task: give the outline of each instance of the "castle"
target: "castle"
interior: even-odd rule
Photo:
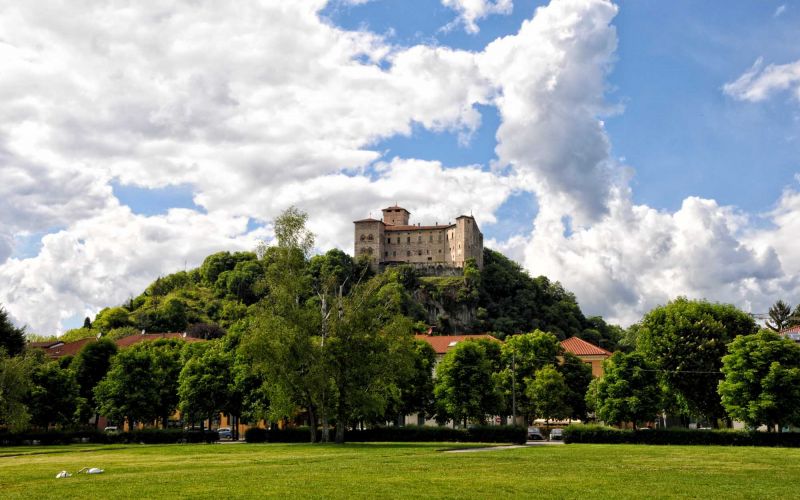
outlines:
[[[410,211],[396,205],[382,209],[383,214],[382,221],[371,218],[355,221],[354,257],[366,256],[369,260],[371,268],[377,271],[391,265],[404,264],[411,265],[424,274],[445,275],[459,273],[468,259],[473,258],[480,269],[483,265],[483,236],[472,216],[462,215],[455,219],[455,223],[427,226],[409,224]]]

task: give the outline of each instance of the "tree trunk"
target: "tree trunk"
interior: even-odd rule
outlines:
[[[344,444],[345,440],[344,439],[345,428],[346,424],[343,415],[339,415],[337,418],[337,422],[335,436],[335,444]]]
[[[163,429],[167,429],[168,425],[168,415],[166,415],[162,417],[162,427]]]
[[[312,444],[317,442],[317,423],[315,410],[314,405],[309,405],[308,410],[309,419],[310,435],[310,441]]]

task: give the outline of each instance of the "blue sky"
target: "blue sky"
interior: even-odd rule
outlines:
[[[434,222],[473,212],[489,243],[536,275],[544,274],[575,292],[584,311],[627,325],[652,307],[680,295],[732,303],[748,311],[762,312],[777,299],[800,303],[800,250],[794,242],[800,223],[800,5],[784,1],[506,0],[309,0],[288,3],[277,1],[218,4],[136,5],[90,2],[78,13],[64,5],[31,2],[0,5],[0,56],[5,62],[0,82],[0,270],[0,300],[16,321],[39,333],[61,331],[139,292],[156,277],[199,263],[214,250],[252,250],[259,241],[271,241],[271,220],[290,204],[307,211],[319,252],[336,246],[352,252],[351,222],[396,202],[410,209],[416,222]]]

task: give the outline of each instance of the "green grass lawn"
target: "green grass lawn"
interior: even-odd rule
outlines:
[[[797,498],[800,494],[800,453],[799,449],[614,445],[542,446],[484,452],[450,454],[441,451],[459,446],[444,444],[351,444],[346,446],[291,444],[206,445],[76,445],[72,446],[0,448],[0,497],[5,498],[266,498],[425,498],[661,498],[682,497],[715,498]],[[102,467],[106,472],[100,475],[77,475],[67,479],[54,479],[57,472],[64,469],[73,472],[84,466]]]

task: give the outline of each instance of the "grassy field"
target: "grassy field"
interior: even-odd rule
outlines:
[[[457,446],[438,444],[364,444],[313,446],[302,444],[244,444],[216,445],[139,445],[0,448],[0,498],[24,498],[318,498],[544,498],[797,498],[800,494],[800,449],[610,445],[543,446],[469,453],[442,453]],[[106,469],[105,474],[55,480],[55,474],[63,469],[73,472],[87,465]]]

